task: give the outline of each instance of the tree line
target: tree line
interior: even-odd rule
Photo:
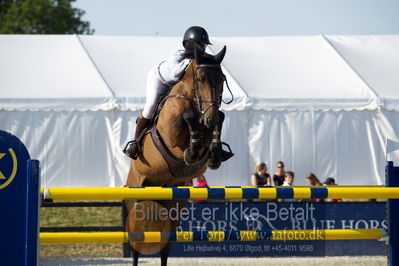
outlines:
[[[82,20],[82,18],[86,11],[73,7],[72,4],[76,0],[0,0],[0,34],[93,34],[94,30],[90,28],[90,22]]]

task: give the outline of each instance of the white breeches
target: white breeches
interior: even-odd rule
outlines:
[[[167,93],[169,89],[169,86],[165,85],[160,79],[158,72],[158,66],[156,65],[152,67],[148,74],[147,78],[146,97],[146,102],[144,108],[142,112],[142,116],[147,119],[150,119],[154,111],[157,100],[160,95],[163,94]]]

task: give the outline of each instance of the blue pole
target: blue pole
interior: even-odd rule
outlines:
[[[399,266],[399,199],[388,199],[387,202],[387,219],[388,223],[389,245],[388,258],[390,266]],[[386,186],[391,187],[399,187],[399,167],[395,167],[392,161],[389,161],[386,170]]]
[[[15,136],[4,131],[0,130],[0,213],[0,265],[37,265],[37,254],[32,260],[28,258],[32,252],[36,254],[37,250],[37,235],[37,218],[32,220],[29,214],[32,213],[28,204],[31,204],[28,195],[28,191],[36,191],[38,198],[38,181],[34,179],[34,175],[35,171],[30,171],[38,168],[27,169],[32,166],[29,162],[30,157],[28,151],[21,141]],[[31,203],[37,205],[37,201]],[[31,162],[34,164],[39,165],[35,162]],[[33,232],[32,228],[36,228]]]
[[[40,174],[39,165],[39,161],[30,159],[27,163],[27,182],[26,213],[27,217],[26,222],[26,245],[25,250],[26,254],[25,259],[26,257],[25,265],[30,266],[34,266],[38,264],[38,246],[39,224],[39,208],[40,204],[39,200],[40,190],[40,182],[39,178]]]

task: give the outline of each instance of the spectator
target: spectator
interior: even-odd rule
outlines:
[[[282,186],[293,186],[293,183],[295,175],[294,172],[290,171],[286,171],[285,173],[284,184],[283,182]],[[297,202],[297,199],[284,199],[281,201],[286,202]]]
[[[335,179],[331,177],[328,177],[323,183],[323,185],[328,186],[334,186],[338,184],[335,183]],[[338,202],[342,202],[342,199],[329,199],[326,201],[335,203]]]
[[[310,173],[307,174],[305,178],[307,183],[312,186],[320,186],[322,185],[320,181],[319,180],[316,175],[310,172]]]
[[[270,176],[267,172],[267,166],[265,163],[261,163],[257,165],[256,166],[255,168],[256,172],[255,173],[251,175],[250,180],[251,178],[251,185],[254,186],[271,186],[271,180]]]
[[[323,185],[329,186],[336,185],[338,184],[335,183],[335,179],[331,177],[328,177],[323,183]]]
[[[282,186],[293,186],[293,183],[295,175],[292,171],[286,171],[285,173],[284,184],[283,182]]]
[[[305,178],[307,183],[312,186],[322,186],[321,182],[319,180],[316,175],[310,172],[310,173],[307,174]],[[317,202],[324,202],[324,200],[322,199],[312,199],[312,201]]]
[[[285,166],[283,162],[282,161],[278,161],[276,164],[277,170],[273,176],[274,187],[275,186],[282,186],[284,182],[285,177],[285,173],[284,168]]]
[[[196,187],[208,187],[208,185],[204,176],[205,175],[200,175],[202,176],[199,176],[193,179],[193,185]],[[194,200],[195,203],[204,202],[204,200]]]
[[[198,187],[206,187],[208,186],[205,178],[204,175],[200,175],[202,176],[199,176],[193,179],[193,186]]]

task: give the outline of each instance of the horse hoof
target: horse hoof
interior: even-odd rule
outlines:
[[[215,170],[219,168],[221,164],[221,162],[219,161],[214,161],[210,159],[206,161],[208,162],[206,163],[207,167],[213,170]]]
[[[186,149],[184,152],[184,161],[187,166],[191,166],[192,165],[196,162],[193,158],[194,157],[190,155],[190,153],[189,149]]]

